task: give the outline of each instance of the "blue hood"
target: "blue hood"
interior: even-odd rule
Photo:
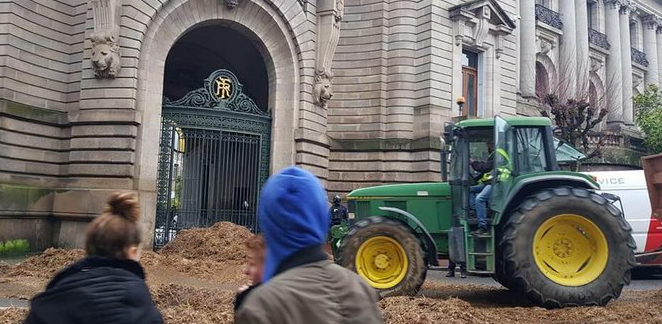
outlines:
[[[289,167],[270,177],[262,189],[260,196],[258,214],[260,227],[265,240],[266,252],[262,282],[265,283],[273,277],[279,265],[286,259],[301,249],[314,245],[324,244],[330,221],[327,210],[327,198],[326,193],[317,177],[309,172],[297,167]]]

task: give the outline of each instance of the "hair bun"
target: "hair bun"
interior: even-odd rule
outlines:
[[[123,218],[133,222],[138,222],[140,215],[140,209],[139,202],[136,196],[133,192],[118,192],[111,195],[108,200],[108,205],[106,211]]]

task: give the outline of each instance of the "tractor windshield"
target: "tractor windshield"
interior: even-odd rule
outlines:
[[[516,147],[517,151],[515,155],[516,159],[517,173],[522,174],[545,171],[547,169],[544,139],[544,130],[546,129],[541,127],[529,128],[515,127],[516,141]]]

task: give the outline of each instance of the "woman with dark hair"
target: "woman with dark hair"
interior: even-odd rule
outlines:
[[[163,323],[161,315],[152,300],[145,282],[145,272],[139,263],[140,255],[141,232],[139,223],[140,211],[139,203],[133,192],[111,194],[104,212],[93,221],[87,229],[85,247],[87,256],[56,274],[44,291],[33,298],[25,324],[93,323],[106,324]]]

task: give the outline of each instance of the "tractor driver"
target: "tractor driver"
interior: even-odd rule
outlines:
[[[471,233],[473,236],[486,237],[490,235],[487,227],[487,221],[486,217],[487,211],[487,204],[492,188],[491,181],[494,164],[493,154],[494,152],[494,143],[490,139],[487,143],[487,149],[489,156],[487,161],[475,161],[470,158],[470,165],[475,171],[479,173],[478,179],[476,185],[471,186],[470,191],[470,207],[475,208],[478,221],[478,228]]]

